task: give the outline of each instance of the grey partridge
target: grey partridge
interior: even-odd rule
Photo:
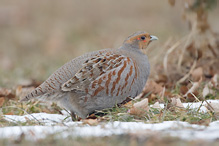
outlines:
[[[109,108],[124,101],[128,97],[133,98],[140,94],[147,81],[150,71],[150,65],[147,56],[141,51],[148,46],[151,41],[158,40],[156,36],[149,35],[147,32],[139,31],[129,36],[118,49],[106,49],[88,53],[78,57],[66,63],[56,71],[44,82],[20,101],[26,101],[32,99],[55,102],[60,106],[70,111],[72,115],[78,114],[77,115],[82,118],[86,118],[88,114],[98,110]]]

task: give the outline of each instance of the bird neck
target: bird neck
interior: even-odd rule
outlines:
[[[137,46],[136,48],[137,45],[125,43],[118,49],[127,50],[125,51],[130,51],[137,52],[142,54],[142,52]]]

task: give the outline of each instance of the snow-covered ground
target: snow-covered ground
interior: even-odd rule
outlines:
[[[39,139],[44,138],[48,135],[53,134],[58,137],[62,137],[64,138],[70,136],[106,136],[142,132],[159,132],[164,135],[176,136],[182,139],[189,140],[198,140],[196,139],[212,140],[219,139],[219,121],[212,122],[209,126],[202,126],[179,121],[165,121],[162,123],[150,124],[139,122],[119,122],[117,121],[105,123],[99,123],[95,126],[91,126],[82,122],[72,122],[70,118],[66,118],[66,115],[39,113],[34,114],[21,116],[11,115],[5,115],[3,118],[9,122],[22,123],[28,120],[32,120],[39,123],[38,125],[44,125],[42,126],[18,126],[4,127],[0,128],[0,138],[8,138],[17,139],[21,134],[25,134],[25,138],[29,140],[35,140]],[[183,103],[184,107],[194,108],[198,108],[202,103]],[[207,110],[203,105],[200,112],[206,112]],[[208,101],[210,102],[219,103],[219,100]]]

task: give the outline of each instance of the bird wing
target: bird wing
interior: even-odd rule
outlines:
[[[99,52],[91,52],[81,56],[80,56],[66,63],[58,69],[45,81],[39,86],[29,93],[23,98],[19,101],[26,101],[34,98],[43,99],[47,99],[47,97],[52,95],[57,92],[61,91],[61,85],[66,82],[73,77],[82,66],[82,63],[80,62],[84,62],[86,59],[87,58],[91,58],[89,57],[94,56]]]
[[[93,96],[100,94],[105,91],[105,95],[117,95],[122,93],[124,89],[133,84],[135,78],[137,78],[137,71],[135,63],[131,58],[123,55],[108,53],[110,52],[94,56],[83,63],[82,67],[71,79],[66,82],[61,86],[61,90],[66,91],[70,91],[74,90],[77,92],[84,92]]]

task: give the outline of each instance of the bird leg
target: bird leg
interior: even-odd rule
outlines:
[[[72,121],[77,121],[78,119],[77,115],[73,112],[71,111],[70,110],[70,115],[72,119]]]

